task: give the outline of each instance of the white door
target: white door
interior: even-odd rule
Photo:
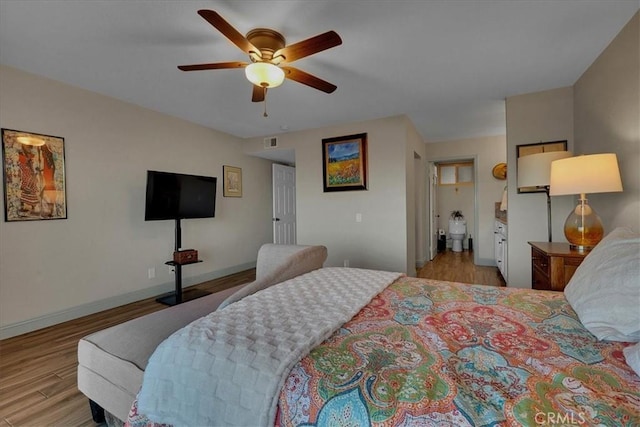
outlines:
[[[273,164],[272,172],[273,180],[273,240],[275,244],[296,244],[296,216],[295,185],[295,167]]]
[[[438,181],[436,165],[432,162],[430,162],[428,171],[429,175],[429,199],[430,225],[429,230],[430,236],[429,240],[430,244],[430,248],[429,252],[430,260],[433,260],[437,254],[438,232],[437,202],[437,185]]]

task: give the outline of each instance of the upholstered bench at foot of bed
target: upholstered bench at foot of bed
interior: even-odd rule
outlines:
[[[126,419],[130,407],[140,387],[148,359],[157,346],[171,334],[193,321],[214,311],[222,301],[244,285],[238,286],[137,318],[90,335],[80,340],[78,347],[78,388],[89,398],[120,419]]]
[[[91,407],[95,422],[100,420],[102,408],[121,420],[126,420],[131,405],[142,383],[144,372],[149,358],[159,344],[172,334],[193,321],[214,311],[222,304],[227,305],[241,298],[266,287],[322,267],[328,253],[324,246],[279,245],[267,244],[261,247],[258,253],[255,282],[244,284],[175,306],[164,309],[92,334],[80,340],[78,346],[78,389],[92,401]]]

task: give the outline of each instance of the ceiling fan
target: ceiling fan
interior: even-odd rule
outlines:
[[[334,31],[329,31],[293,44],[287,45],[284,37],[277,31],[265,28],[258,28],[250,30],[245,37],[233,27],[220,15],[216,12],[211,10],[199,10],[198,14],[219,31],[244,52],[249,55],[250,62],[226,62],[186,65],[177,66],[181,71],[192,71],[237,68],[245,68],[246,77],[253,85],[252,102],[261,102],[265,100],[267,89],[277,87],[287,78],[327,93],[331,93],[336,90],[336,86],[322,79],[296,68],[286,65],[297,60],[342,44],[340,36]]]

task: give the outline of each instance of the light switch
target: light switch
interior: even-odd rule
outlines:
[[[360,213],[356,213],[356,222],[362,222],[362,214]]]

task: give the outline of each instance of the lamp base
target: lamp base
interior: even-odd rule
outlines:
[[[592,250],[595,246],[596,245],[592,246],[578,245],[571,244],[569,245],[570,249],[580,252],[588,252]]]
[[[595,212],[588,204],[586,197],[581,196],[580,202],[567,218],[564,225],[564,233],[567,240],[570,244],[570,247],[579,251],[588,251],[597,245],[604,236],[604,229],[601,221],[599,217]]]

